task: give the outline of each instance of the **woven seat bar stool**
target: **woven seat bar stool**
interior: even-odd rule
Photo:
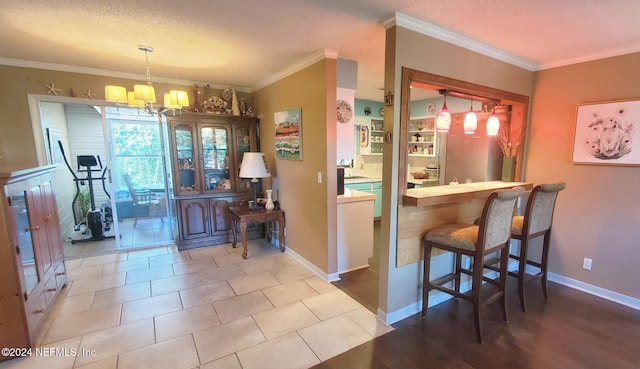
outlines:
[[[422,317],[426,316],[428,310],[429,292],[434,289],[443,292],[472,303],[476,334],[478,342],[482,343],[480,316],[481,308],[499,300],[503,317],[507,321],[505,290],[511,226],[514,209],[517,198],[526,192],[521,186],[511,189],[495,191],[489,196],[484,205],[482,215],[477,225],[473,224],[459,223],[449,224],[435,228],[427,233],[422,242],[424,249],[423,296]],[[430,280],[431,253],[434,248],[454,253],[454,272],[434,280]],[[491,278],[484,275],[484,260],[487,255],[500,252],[500,260],[497,278]],[[460,293],[462,275],[471,276],[471,287],[468,292]],[[493,288],[497,290],[481,300],[480,291],[484,281]],[[462,268],[462,256],[467,256],[472,259],[471,270]],[[453,288],[447,287],[453,282]]]
[[[566,188],[566,184],[562,182],[550,184],[541,184],[532,189],[528,199],[524,215],[512,217],[511,238],[520,240],[520,246],[517,253],[510,252],[510,258],[518,261],[518,269],[509,271],[508,275],[517,278],[521,311],[526,312],[525,289],[525,282],[539,278],[541,279],[542,289],[544,298],[547,299],[547,280],[548,258],[551,230],[555,205],[558,193]],[[532,260],[529,256],[529,246],[532,238],[543,237],[542,251],[539,261]],[[541,269],[535,274],[526,274],[526,268],[528,264]],[[495,270],[496,266],[491,262],[487,262],[486,268]]]

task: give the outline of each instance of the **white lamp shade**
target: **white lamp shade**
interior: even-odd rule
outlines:
[[[451,115],[445,103],[436,118],[436,127],[439,132],[448,132],[450,128],[451,122]]]
[[[497,136],[499,131],[500,125],[499,119],[495,113],[494,113],[492,114],[491,114],[487,121],[486,126],[486,130],[487,136]]]
[[[105,88],[105,100],[107,101],[119,103],[127,103],[127,92],[124,87],[108,85]]]
[[[463,127],[464,127],[464,133],[467,134],[474,134],[477,128],[477,116],[475,112],[471,111],[469,111],[465,116]]]
[[[164,107],[172,109],[180,109],[181,107],[180,105],[176,103],[176,102],[172,97],[171,93],[165,93],[164,96]]]
[[[265,157],[263,153],[257,152],[245,152],[242,161],[239,176],[241,178],[262,178],[271,177]]]
[[[140,100],[136,100],[134,96],[134,93],[135,92],[131,91],[127,93],[127,103],[129,107],[136,108],[143,108],[146,106],[145,105],[144,101]]]
[[[153,86],[147,85],[134,85],[134,96],[136,100],[141,100],[147,103],[156,103],[155,91]]]
[[[190,105],[188,95],[186,91],[178,90],[171,90],[169,94],[170,94],[172,103],[181,107],[188,106]]]

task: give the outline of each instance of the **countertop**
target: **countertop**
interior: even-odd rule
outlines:
[[[338,205],[348,203],[358,202],[365,201],[375,201],[377,196],[374,194],[367,192],[355,190],[350,190],[347,192],[348,189],[345,189],[345,195],[337,195],[337,201]]]
[[[346,185],[347,184],[367,183],[374,182],[381,182],[383,178],[379,177],[365,177],[361,176],[355,177],[347,177],[345,176],[344,180]]]
[[[505,189],[517,186],[521,186],[528,190],[532,189],[532,183],[520,182],[487,181],[485,182],[463,183],[455,185],[448,185],[408,189],[403,197],[403,205],[410,206],[429,206],[464,200],[479,196],[487,196],[492,192],[499,189]]]

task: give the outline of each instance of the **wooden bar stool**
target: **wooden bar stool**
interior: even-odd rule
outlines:
[[[558,192],[566,188],[564,181],[559,183],[538,185],[532,189],[523,216],[514,216],[512,220],[511,237],[520,241],[520,248],[517,254],[510,253],[509,257],[518,261],[518,270],[509,271],[508,275],[517,278],[521,308],[524,313],[526,309],[524,290],[524,282],[540,278],[544,297],[547,300],[547,277],[548,255],[553,215]],[[543,236],[543,243],[540,262],[529,259],[528,251],[530,239]],[[533,275],[525,273],[527,264],[539,268],[540,272]],[[495,265],[488,263],[485,267],[495,270]]]
[[[428,308],[429,292],[435,289],[473,303],[473,308],[475,327],[478,342],[482,343],[480,316],[480,308],[496,301],[500,300],[503,319],[507,321],[505,290],[511,222],[516,201],[525,191],[521,186],[511,189],[495,191],[487,199],[478,225],[473,224],[459,223],[450,224],[435,228],[426,234],[422,243],[424,248],[423,295],[422,317],[426,316]],[[454,253],[455,268],[454,272],[432,281],[429,278],[432,248],[436,248]],[[500,265],[498,278],[493,279],[485,276],[483,267],[485,256],[500,251]],[[497,287],[497,291],[481,299],[480,291],[483,281],[490,285]],[[462,274],[471,275],[471,288],[465,293],[460,292]],[[471,258],[471,270],[462,268],[462,258],[463,254]],[[453,282],[454,288],[444,286]]]

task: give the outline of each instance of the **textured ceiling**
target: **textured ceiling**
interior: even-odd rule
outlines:
[[[337,51],[340,57],[357,60],[359,65],[357,97],[381,100],[384,62],[384,22],[398,12],[425,21],[529,60],[540,69],[603,57],[640,51],[640,1],[636,0],[365,0],[240,0],[236,1],[196,0],[182,2],[162,0],[147,1],[123,0],[100,1],[68,0],[0,0],[0,64],[18,64],[23,61],[87,68],[144,76],[144,55],[136,45],[150,45],[156,49],[149,57],[153,80],[178,80],[186,83],[230,85],[251,89],[285,69],[324,49]]]

